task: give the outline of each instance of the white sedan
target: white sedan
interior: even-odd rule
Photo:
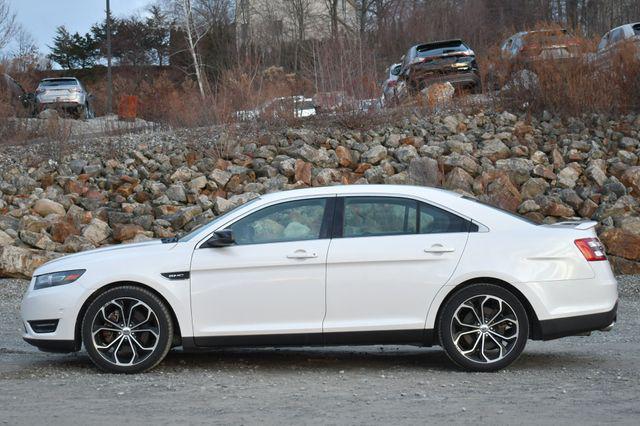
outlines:
[[[519,217],[444,190],[407,186],[363,185],[305,189],[263,195],[179,239],[116,246],[70,255],[41,266],[35,273],[22,304],[25,340],[45,351],[71,352],[80,350],[82,344],[97,367],[110,372],[127,373],[146,371],[159,364],[173,346],[182,346],[186,350],[235,346],[282,346],[396,344],[441,345],[453,362],[466,370],[494,371],[513,363],[522,352],[528,339],[545,340],[611,328],[616,319],[617,284],[593,227],[596,222],[568,222],[539,226]]]

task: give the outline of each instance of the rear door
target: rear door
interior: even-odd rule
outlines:
[[[336,226],[327,259],[327,311],[323,326],[325,341],[331,342],[332,333],[392,330],[421,331],[424,327],[427,310],[436,293],[448,280],[453,273],[465,248],[469,230],[474,225],[464,219],[445,210],[412,199],[393,197],[366,196],[362,197],[338,197],[336,221]]]

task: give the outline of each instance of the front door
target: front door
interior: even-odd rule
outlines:
[[[329,198],[313,198],[283,202],[267,206],[238,220],[226,228],[232,230],[236,245],[219,248],[199,248],[194,251],[191,268],[192,315],[196,344],[204,346],[259,344],[262,336],[264,342],[302,344],[321,340],[322,321],[325,313],[325,298],[326,258],[329,245],[329,229],[333,200]],[[282,335],[285,340],[274,340],[274,335]]]

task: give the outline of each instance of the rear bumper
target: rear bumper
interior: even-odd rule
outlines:
[[[616,321],[617,315],[617,302],[611,311],[599,313],[562,318],[543,320],[539,322],[540,330],[539,340],[550,340],[579,334],[593,331],[606,329]]]
[[[42,111],[43,110],[49,108],[73,109],[81,108],[83,105],[82,103],[73,101],[67,101],[65,102],[38,102],[37,105],[38,110]]]
[[[454,85],[465,86],[475,86],[480,85],[481,80],[478,74],[475,71],[451,73],[431,73],[420,70],[416,70],[411,78],[415,83],[423,82],[427,85],[438,83],[443,83],[448,82]]]

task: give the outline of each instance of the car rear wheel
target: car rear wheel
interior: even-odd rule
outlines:
[[[102,370],[113,373],[138,373],[151,369],[163,360],[170,349],[173,339],[173,325],[171,316],[165,304],[154,294],[142,288],[133,286],[119,286],[106,291],[95,299],[88,308],[84,316],[82,326],[82,337],[83,343],[91,360]]]
[[[445,303],[438,326],[439,341],[452,361],[461,368],[474,371],[496,371],[513,363],[523,351],[528,338],[529,326],[526,310],[518,298],[505,288],[492,284],[473,284],[458,291]]]

